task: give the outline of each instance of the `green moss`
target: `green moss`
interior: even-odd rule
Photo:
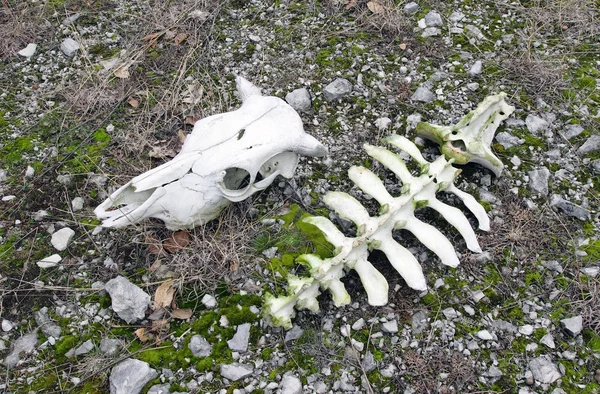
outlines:
[[[266,361],[270,360],[271,356],[274,352],[275,350],[272,348],[266,348],[262,350],[260,356],[262,360]]]
[[[331,65],[331,51],[325,48],[318,51],[315,58],[315,63],[321,67],[326,67]]]
[[[201,360],[196,363],[196,368],[199,372],[203,372],[207,371],[212,370],[215,364],[214,363],[213,359],[210,357],[205,357],[200,359]]]
[[[80,339],[74,336],[65,336],[60,340],[56,342],[55,347],[57,356],[61,357],[65,355],[69,350],[76,346],[79,340]]]

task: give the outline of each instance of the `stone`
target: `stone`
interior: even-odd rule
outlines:
[[[587,276],[595,278],[600,272],[600,267],[598,266],[589,266],[591,267],[586,267],[581,269],[580,272]]]
[[[32,178],[35,174],[35,169],[33,167],[29,166],[27,166],[25,174],[25,178]]]
[[[486,340],[493,340],[493,337],[491,333],[487,330],[482,330],[480,331],[479,331],[475,334],[479,339]]]
[[[57,251],[63,251],[67,248],[76,232],[68,227],[66,227],[59,230],[52,234],[51,243]]]
[[[476,91],[479,87],[480,86],[479,83],[475,82],[471,83],[469,83],[466,85],[468,89],[472,91]]]
[[[449,19],[451,22],[456,23],[462,20],[465,16],[466,15],[459,11],[455,11],[450,15]]]
[[[323,91],[323,95],[326,101],[332,101],[336,100],[341,99],[347,96],[352,92],[353,88],[352,84],[346,79],[338,78],[332,82],[325,87]]]
[[[37,330],[31,332],[22,336],[15,341],[13,348],[11,352],[4,361],[5,366],[9,369],[12,369],[20,361],[21,353],[31,353],[34,349],[38,341]]]
[[[534,328],[532,325],[527,324],[519,327],[518,330],[519,333],[526,336],[529,336],[533,334]]]
[[[482,72],[482,62],[479,60],[477,60],[472,66],[468,72],[467,73],[472,76],[480,75]]]
[[[363,329],[366,323],[364,319],[362,318],[360,318],[354,322],[352,326],[351,325],[352,330],[359,331]]]
[[[150,303],[150,296],[141,289],[122,276],[119,276],[106,282],[105,289],[111,297],[112,307],[119,317],[128,323],[135,323],[145,318],[145,313]]]
[[[192,353],[196,357],[208,357],[212,352],[212,346],[205,338],[200,335],[194,335],[189,342],[188,347]]]
[[[367,373],[372,371],[376,369],[377,365],[375,358],[374,360],[374,355],[369,351],[368,350],[362,361],[362,364],[363,368]]]
[[[428,27],[424,29],[421,36],[424,38],[432,37],[437,36],[441,33],[441,30],[435,27]]]
[[[482,33],[481,29],[480,29],[476,26],[470,24],[465,26],[465,28],[469,36],[474,38],[478,40],[482,40],[486,39],[485,35]]]
[[[426,14],[424,18],[426,26],[431,27],[439,27],[443,26],[443,21],[441,16],[437,11],[431,10]]]
[[[158,377],[158,372],[150,367],[148,363],[138,360],[129,358],[118,364],[112,369],[109,380],[110,382],[110,394],[138,394],[148,382]]]
[[[166,383],[168,384],[154,385],[148,390],[147,394],[169,394],[170,392],[170,384]]]
[[[412,96],[410,100],[423,102],[427,103],[432,102],[436,98],[435,94],[431,92],[428,88],[424,87],[419,87]]]
[[[591,217],[591,213],[587,210],[577,205],[565,200],[559,195],[553,195],[550,202],[550,205],[558,208],[564,213],[569,216],[571,216],[583,221],[588,221]]]
[[[511,333],[517,333],[518,329],[515,325],[509,322],[499,319],[492,322],[491,322],[490,326],[498,330],[505,331]]]
[[[383,118],[379,118],[375,121],[375,125],[378,129],[378,130],[382,131],[388,128],[388,127],[392,122],[392,120],[390,118],[386,117],[381,117]]]
[[[291,329],[287,331],[285,336],[284,341],[285,342],[293,341],[298,339],[303,336],[304,331],[302,328],[297,325],[294,325]]]
[[[552,260],[546,261],[544,260],[541,262],[542,266],[543,266],[548,269],[556,272],[561,273],[563,272],[563,268],[558,261],[554,260]]]
[[[583,329],[583,320],[582,316],[578,315],[570,318],[563,319],[560,321],[561,325],[565,331],[569,334],[574,337],[580,334]]]
[[[28,58],[32,57],[35,53],[37,49],[37,45],[34,43],[29,43],[26,47],[18,52],[18,55]]]
[[[15,326],[15,324],[10,321],[6,319],[2,319],[2,322],[1,327],[3,332],[8,332],[12,330]]]
[[[60,46],[60,50],[68,57],[73,57],[75,54],[80,48],[80,46],[78,42],[70,38],[67,38],[62,42]]]
[[[486,374],[486,376],[493,378],[498,378],[502,376],[503,376],[503,372],[497,367],[493,365],[491,365]]]
[[[72,201],[71,203],[73,212],[77,212],[82,210],[84,205],[84,199],[80,197],[75,197]]]
[[[414,335],[418,335],[424,331],[427,327],[429,323],[428,322],[429,313],[425,310],[419,310],[413,314],[411,322],[412,330]]]
[[[592,161],[590,167],[591,167],[591,171],[596,174],[600,174],[600,159],[597,159]]]
[[[307,112],[312,108],[312,104],[310,94],[307,89],[303,88],[298,89],[294,90],[286,95],[285,99],[288,104],[297,111],[302,112]]]
[[[202,299],[201,301],[204,306],[209,309],[212,309],[216,307],[217,305],[217,301],[214,296],[213,296],[209,294],[205,294]]]
[[[237,330],[235,335],[231,339],[227,341],[228,347],[233,351],[242,352],[246,352],[248,348],[248,344],[250,332],[250,327],[251,327],[249,323],[245,323],[237,326]]]
[[[106,355],[109,356],[113,356],[117,354],[123,345],[120,339],[107,338],[103,338],[100,343],[100,349],[101,353]]]
[[[594,134],[588,138],[577,150],[578,155],[585,155],[589,153],[592,153],[600,151],[600,135],[598,134]]]
[[[526,126],[529,131],[536,136],[538,136],[549,128],[549,123],[544,119],[533,114],[529,114],[525,120]]]
[[[40,210],[36,212],[33,217],[34,219],[34,221],[38,222],[43,221],[46,217],[50,216],[50,213],[48,211],[44,210]]]
[[[550,175],[550,172],[547,168],[544,167],[537,169],[528,172],[529,180],[529,187],[531,191],[538,194],[543,196],[547,196],[548,192],[548,183]]]
[[[398,324],[396,320],[395,319],[393,320],[382,323],[381,328],[382,331],[388,333],[397,333],[398,331]]]
[[[451,320],[458,318],[459,316],[458,312],[454,309],[455,308],[450,307],[443,310],[442,311],[446,319]]]
[[[93,340],[88,340],[74,350],[73,355],[74,357],[78,356],[83,355],[88,353],[94,349],[94,345],[92,341]]]
[[[57,254],[54,254],[41,260],[36,263],[37,266],[44,269],[49,268],[56,267],[61,260],[63,260],[61,256]]]
[[[532,374],[534,379],[540,383],[545,384],[550,384],[561,378],[561,375],[554,363],[552,363],[549,357],[544,355],[530,360],[529,364],[529,368]]]
[[[280,394],[302,394],[302,383],[299,378],[291,374],[286,374],[282,379],[280,385]]]
[[[570,124],[565,126],[563,132],[563,136],[567,139],[571,139],[581,134],[584,130],[584,129],[581,125],[577,124]]]
[[[522,145],[524,141],[517,137],[512,135],[507,132],[500,132],[502,133],[498,133],[495,137],[496,141],[502,145],[505,149],[512,148],[512,147]]]
[[[415,2],[410,2],[404,5],[404,12],[408,15],[413,15],[417,13],[419,9],[419,5]]]
[[[220,367],[220,372],[223,377],[232,381],[236,381],[244,378],[249,376],[253,373],[254,367],[250,364],[235,363],[231,364],[222,364]]]
[[[48,337],[52,337],[56,339],[61,336],[61,329],[59,325],[50,318],[47,307],[44,307],[34,313],[34,318],[37,324],[45,335]]]

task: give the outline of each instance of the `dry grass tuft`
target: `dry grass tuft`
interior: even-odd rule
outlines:
[[[526,51],[518,51],[511,56],[509,60],[504,61],[502,65],[505,69],[509,79],[518,82],[518,86],[524,88],[526,92],[535,97],[554,97],[559,96],[560,92],[563,88],[567,87],[568,83],[564,77],[564,73],[567,68],[566,64],[562,58],[544,56]]]
[[[358,25],[372,31],[376,32],[385,37],[393,36],[409,32],[411,28],[411,22],[406,16],[403,10],[404,2],[395,2],[392,0],[379,0],[375,1],[361,1],[357,8],[358,15],[357,20]]]
[[[29,43],[34,42],[36,37],[42,30],[44,25],[41,23],[37,23],[38,16],[35,8],[27,7],[27,2],[17,2],[18,5],[11,4],[6,0],[0,1],[0,59],[7,58],[15,55]]]

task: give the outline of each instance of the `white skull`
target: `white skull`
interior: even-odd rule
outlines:
[[[327,155],[327,149],[314,138],[304,132],[302,120],[292,107],[279,98],[262,96],[259,89],[242,77],[236,77],[236,85],[242,100],[242,106],[236,111],[215,115],[197,121],[192,132],[187,138],[179,154],[170,161],[136,177],[115,192],[94,210],[99,219],[104,219],[102,227],[122,227],[151,217],[163,220],[168,229],[192,228],[214,219],[229,203],[241,201],[270,185],[278,175],[291,179],[297,165],[299,154],[318,157]]]

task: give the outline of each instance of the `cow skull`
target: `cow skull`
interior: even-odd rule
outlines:
[[[327,149],[314,138],[304,132],[302,120],[292,107],[279,98],[262,96],[258,88],[242,77],[236,77],[237,88],[242,100],[242,105],[238,110],[216,115],[197,121],[178,155],[170,161],[136,177],[110,195],[94,212],[103,222],[101,226],[119,228],[151,217],[163,220],[168,229],[192,228],[216,218],[222,210],[232,202],[242,201],[256,192],[269,186],[278,175],[291,179],[297,165],[299,154],[316,157],[327,156]]]

